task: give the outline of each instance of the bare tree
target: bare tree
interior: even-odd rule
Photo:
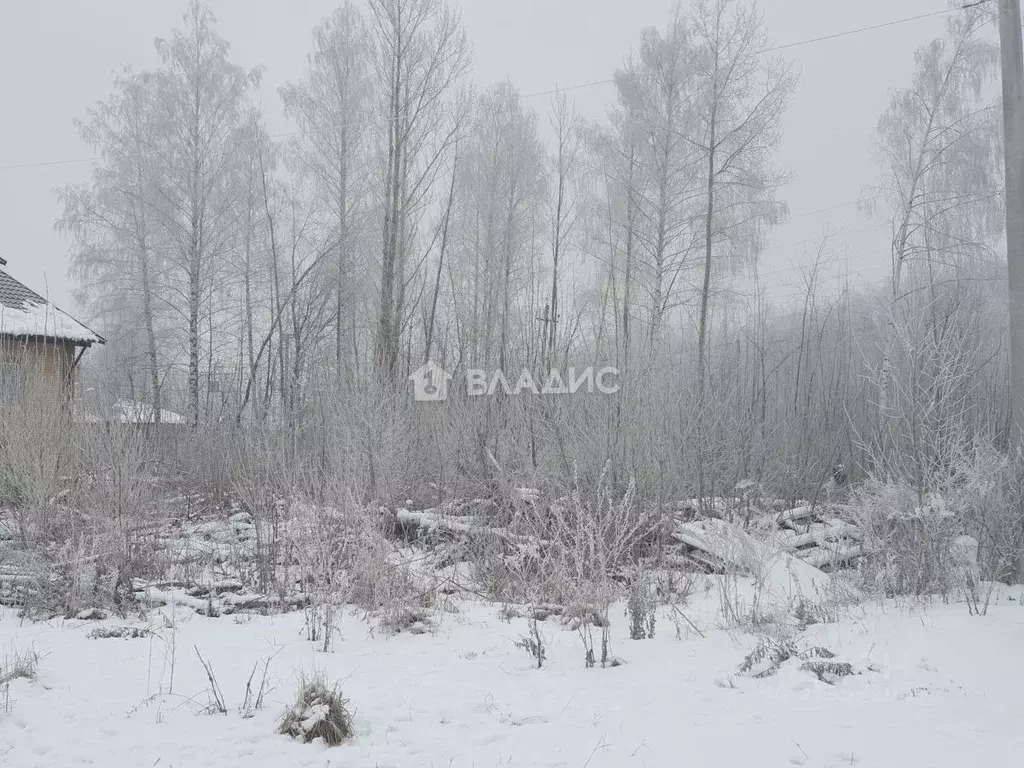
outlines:
[[[796,84],[790,66],[780,60],[766,61],[761,57],[766,46],[762,17],[754,5],[743,0],[700,0],[696,5],[693,22],[698,94],[694,96],[698,104],[697,133],[688,137],[703,158],[705,190],[703,205],[704,233],[704,257],[698,326],[697,390],[700,398],[706,387],[708,321],[712,275],[717,247],[720,258],[755,256],[761,245],[766,227],[778,221],[785,209],[774,197],[785,177],[771,165],[771,155],[781,139],[781,120]]]
[[[627,129],[642,136],[635,149],[636,162],[627,196],[627,216],[640,217],[640,226],[632,226],[627,234],[631,252],[635,241],[643,257],[644,281],[649,297],[648,351],[653,355],[657,352],[667,311],[676,299],[680,275],[693,248],[693,211],[695,203],[696,153],[685,137],[692,134],[693,111],[690,102],[694,72],[689,27],[679,6],[664,33],[652,28],[643,31],[637,61],[616,76],[620,109],[631,118]]]
[[[540,139],[536,115],[523,106],[518,90],[508,82],[490,88],[478,98],[474,120],[461,147],[453,225],[451,302],[454,318],[463,330],[460,354],[474,365],[505,367],[510,360],[526,361],[528,338],[536,323],[525,287],[534,277],[528,272],[527,259],[535,238],[531,220],[544,203],[545,151]]]
[[[551,204],[550,246],[552,255],[551,270],[551,289],[543,317],[544,339],[542,356],[546,371],[555,367],[559,344],[563,340],[559,332],[563,311],[563,298],[560,292],[561,274],[575,230],[582,214],[582,204],[579,186],[581,180],[584,145],[583,124],[575,108],[564,93],[558,93],[554,100],[552,126],[555,133],[555,151],[553,161],[553,200]]]
[[[156,422],[160,420],[162,371],[158,347],[158,316],[167,315],[166,297],[160,278],[165,259],[164,243],[153,208],[153,199],[156,170],[152,154],[148,151],[154,130],[155,93],[153,76],[126,71],[115,80],[115,91],[110,99],[93,107],[85,120],[75,122],[82,138],[104,157],[88,184],[63,188],[59,193],[65,212],[56,227],[74,238],[72,269],[87,284],[80,297],[93,314],[123,328],[141,327],[143,332],[150,401]]]
[[[378,86],[384,163],[382,178],[383,221],[375,357],[376,366],[383,381],[394,381],[400,354],[400,339],[408,310],[406,303],[418,217],[458,133],[459,122],[448,119],[448,100],[469,67],[469,48],[458,15],[440,0],[371,0],[374,75]]]
[[[687,137],[697,150],[704,168],[703,231],[704,254],[698,316],[697,384],[698,446],[703,446],[705,435],[705,398],[707,389],[709,317],[714,262],[756,257],[768,226],[778,221],[786,209],[774,197],[785,176],[772,166],[771,157],[781,138],[781,119],[796,83],[789,66],[780,60],[764,61],[761,56],[766,46],[762,17],[754,5],[743,0],[699,0],[694,11],[694,64],[697,69],[695,103],[699,104],[694,134]],[[699,498],[705,498],[704,458],[698,458]]]
[[[154,207],[159,213],[167,236],[174,244],[167,261],[176,273],[172,289],[183,301],[187,333],[188,418],[194,426],[200,419],[200,333],[202,316],[228,248],[230,237],[230,206],[227,197],[229,164],[236,145],[232,142],[250,89],[258,82],[259,72],[245,70],[229,61],[229,45],[215,32],[215,18],[208,8],[193,0],[184,17],[184,30],[176,30],[169,41],[156,41],[163,65],[156,73],[158,114],[154,117],[159,128],[150,145],[160,160]]]
[[[938,298],[934,288],[945,268],[965,263],[965,256],[982,257],[994,233],[1000,231],[995,183],[1001,173],[997,157],[998,127],[987,90],[998,68],[998,48],[980,34],[987,20],[983,10],[971,9],[950,18],[947,36],[933,41],[916,54],[917,66],[911,86],[896,93],[878,123],[878,146],[883,165],[883,183],[878,189],[870,190],[865,201],[870,211],[883,206],[892,213],[892,262],[889,330],[882,361],[880,414],[888,410],[889,384],[898,324],[903,321],[907,278],[911,270],[927,282],[933,303]]]
[[[368,23],[362,13],[353,3],[346,0],[314,30],[308,70],[303,80],[280,90],[286,113],[298,122],[301,133],[299,152],[304,171],[314,179],[324,219],[319,225],[337,240],[337,251],[331,283],[334,287],[334,359],[338,387],[353,376],[356,320],[355,303],[361,289],[369,288],[360,278],[366,266],[361,260],[360,247],[364,245],[363,235],[370,217],[369,196],[370,151],[368,145],[372,100]]]

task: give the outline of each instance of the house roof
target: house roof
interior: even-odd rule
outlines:
[[[27,337],[51,340],[68,341],[80,347],[106,343],[104,339],[87,327],[0,269],[0,336]]]

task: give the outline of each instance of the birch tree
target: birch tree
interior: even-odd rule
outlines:
[[[274,311],[268,309],[266,297],[270,294],[270,237],[264,202],[265,159],[271,142],[259,111],[251,108],[236,132],[232,185],[234,189],[232,230],[236,233],[232,263],[235,283],[238,287],[239,325],[238,353],[240,374],[238,388],[239,397],[247,400],[252,391],[251,384],[258,376],[262,355],[258,353],[259,343],[270,326]],[[261,410],[262,400],[257,393],[257,410]],[[240,404],[240,410],[244,410],[245,404]]]
[[[336,240],[337,251],[330,283],[333,287],[334,359],[338,385],[354,374],[353,360],[356,346],[356,304],[360,292],[370,287],[362,278],[367,265],[360,256],[370,215],[370,170],[369,123],[372,113],[372,92],[369,29],[366,18],[352,2],[346,0],[314,30],[312,51],[306,75],[300,82],[279,89],[286,113],[297,121],[301,135],[298,146],[303,172],[312,177],[323,220],[317,223]]]
[[[892,215],[891,274],[888,300],[882,313],[881,361],[872,379],[877,385],[877,423],[871,431],[872,449],[894,466],[913,466],[913,481],[919,489],[933,472],[951,463],[950,451],[962,450],[966,412],[961,408],[974,399],[967,390],[978,381],[974,373],[986,364],[985,341],[967,321],[980,313],[982,304],[974,280],[990,273],[1002,249],[994,242],[1002,229],[999,189],[1002,181],[1000,130],[995,84],[999,61],[998,48],[983,36],[987,17],[982,9],[970,9],[949,19],[946,35],[921,48],[915,55],[916,68],[910,86],[895,93],[878,123],[878,148],[882,166],[882,184],[868,195],[869,210],[882,210]]]
[[[159,210],[167,238],[173,243],[167,262],[173,271],[174,291],[181,302],[187,330],[187,412],[191,425],[200,422],[200,335],[202,318],[230,244],[229,166],[236,147],[232,140],[243,114],[247,96],[259,79],[258,71],[248,71],[230,62],[228,43],[215,32],[216,19],[208,8],[193,0],[184,17],[184,29],[174,31],[170,39],[156,41],[162,64],[155,74],[158,132],[152,145],[160,160],[154,207]]]
[[[469,46],[457,14],[440,0],[370,0],[373,72],[380,101],[379,110],[383,162],[381,192],[383,213],[378,305],[375,339],[375,364],[382,381],[394,383],[398,369],[402,333],[408,319],[407,292],[412,275],[418,220],[455,141],[461,123],[452,119],[449,102],[470,64]]]
[[[540,139],[537,116],[522,104],[519,91],[507,81],[489,89],[479,97],[475,111],[476,116],[460,150],[455,210],[452,299],[465,344],[463,355],[475,365],[504,367],[512,356],[525,363],[527,339],[534,322],[527,288],[535,276],[528,272],[527,257],[535,236],[532,219],[544,202],[546,152]]]
[[[880,412],[888,411],[895,340],[908,289],[908,272],[913,271],[924,281],[933,303],[938,299],[935,288],[939,276],[980,257],[1002,225],[996,191],[1001,179],[998,117],[990,90],[999,64],[998,48],[981,34],[987,18],[981,10],[960,13],[949,20],[947,36],[933,41],[915,54],[916,69],[910,87],[897,91],[879,121],[877,137],[883,177],[880,187],[870,191],[865,201],[870,211],[887,210],[892,216],[890,307],[880,375]]]
[[[584,127],[575,107],[564,93],[558,93],[554,100],[551,127],[555,136],[555,147],[552,161],[550,245],[551,251],[551,283],[549,297],[543,313],[544,340],[542,354],[545,370],[550,371],[555,365],[561,338],[560,333],[564,299],[561,288],[562,272],[575,231],[582,215],[582,197],[579,193],[584,159]]]
[[[780,220],[786,208],[774,198],[785,176],[773,167],[772,156],[781,138],[781,120],[796,83],[790,67],[782,61],[761,58],[767,46],[762,16],[749,0],[698,0],[693,10],[693,38],[696,93],[692,96],[695,106],[693,127],[686,137],[698,154],[703,192],[700,211],[703,227],[703,263],[700,269],[699,304],[697,320],[697,356],[696,389],[698,494],[703,503],[709,478],[706,445],[711,410],[707,400],[709,320],[714,267],[756,258],[768,227]]]
[[[772,164],[772,155],[781,141],[781,120],[796,84],[791,67],[781,60],[762,58],[767,46],[762,17],[754,4],[745,0],[698,0],[693,13],[694,62],[697,91],[692,97],[697,105],[694,132],[687,137],[700,156],[704,194],[702,203],[703,235],[703,259],[698,318],[697,400],[702,399],[706,388],[708,327],[713,272],[716,262],[756,256],[767,228],[781,220],[786,208],[774,198],[785,177]]]
[[[58,194],[65,208],[57,229],[73,237],[72,270],[87,287],[80,296],[94,317],[103,319],[123,329],[141,328],[144,341],[149,400],[156,422],[160,420],[162,409],[162,368],[159,350],[166,329],[160,319],[167,315],[167,298],[161,280],[165,256],[164,244],[152,205],[156,170],[151,149],[155,128],[156,95],[152,76],[127,70],[115,80],[113,96],[89,110],[86,118],[75,123],[80,135],[102,158],[87,184],[67,187]]]
[[[636,244],[643,270],[643,282],[648,294],[648,325],[647,344],[650,354],[656,354],[666,313],[678,299],[680,276],[694,250],[692,224],[695,199],[695,150],[686,140],[693,111],[690,102],[694,72],[689,28],[678,6],[673,19],[663,33],[653,28],[643,31],[636,63],[617,74],[616,81],[620,109],[632,116],[631,130],[640,132],[642,140],[636,148],[627,213],[635,222],[630,231],[630,252]],[[635,226],[637,214],[640,226]]]

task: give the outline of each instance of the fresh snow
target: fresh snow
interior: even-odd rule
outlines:
[[[133,424],[148,423],[155,423],[154,414],[152,405],[131,400],[116,400],[113,408],[114,420],[119,423],[129,423]],[[184,424],[186,420],[181,414],[161,408],[160,413],[160,422],[166,424]]]
[[[81,344],[102,343],[102,339],[96,334],[67,314],[50,303],[27,301],[16,307],[0,305],[0,334],[18,337],[32,336],[64,339]]]
[[[738,527],[717,519],[712,518],[681,525],[673,531],[673,537],[702,551],[712,554],[725,564],[749,573],[767,589],[772,599],[782,602],[791,597],[814,598],[829,591],[830,581],[823,572],[778,547],[771,541],[765,541],[755,538]]]
[[[87,407],[80,404],[76,407],[75,418],[78,423],[89,424],[99,424],[107,421],[123,424],[151,424],[155,423],[153,406],[149,404],[126,399],[116,400],[110,407],[98,406]],[[179,413],[161,408],[160,413],[160,423],[179,425],[185,424],[186,418]]]
[[[1014,765],[1024,758],[1024,732],[1018,723],[1024,667],[1019,661],[1024,625],[1021,590],[1003,589],[985,617],[970,617],[964,604],[936,604],[923,608],[894,603],[854,605],[844,622],[814,625],[791,638],[802,648],[825,646],[860,673],[828,685],[789,661],[775,675],[757,680],[736,671],[759,638],[741,631],[721,629],[715,588],[709,579],[683,610],[704,634],[703,638],[682,622],[678,637],[669,612],[660,613],[655,640],[629,641],[621,609],[613,612],[613,651],[627,663],[614,669],[585,669],[578,635],[551,619],[540,624],[549,659],[540,671],[515,643],[528,631],[524,619],[500,620],[498,606],[458,602],[457,611],[440,613],[434,634],[386,636],[356,615],[343,615],[334,652],[324,654],[304,637],[303,614],[206,618],[181,605],[152,611],[147,621],[27,623],[8,610],[0,612],[0,659],[31,648],[40,656],[37,681],[13,680],[6,695],[0,686],[0,766],[14,768],[94,765],[106,768],[280,767],[351,768],[467,768],[559,766],[577,768],[785,766],[883,768]],[[354,714],[356,737],[343,746],[304,745],[275,733],[280,715],[293,704],[300,676],[316,670],[340,684]],[[265,659],[270,659],[267,706],[246,718],[239,710],[252,669],[256,691]],[[101,625],[149,627],[155,634],[143,639],[89,639],[90,631]],[[206,714],[209,684],[195,648],[212,667],[230,713]]]

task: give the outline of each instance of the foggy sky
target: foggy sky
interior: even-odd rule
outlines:
[[[59,185],[88,179],[89,162],[61,162],[90,157],[91,151],[78,138],[71,120],[111,92],[112,73],[130,63],[136,70],[160,63],[152,42],[180,25],[185,1],[67,0],[34,3],[9,0],[0,9],[0,256],[7,258],[9,272],[67,309],[75,309],[67,272],[68,241],[54,232],[53,223],[60,214],[54,191]],[[780,196],[790,204],[792,220],[776,231],[761,263],[774,297],[795,296],[799,277],[792,267],[825,228],[844,231],[836,240],[845,259],[834,267],[825,287],[835,287],[846,271],[856,280],[881,279],[889,262],[887,228],[883,221],[866,219],[854,206],[863,189],[878,178],[872,154],[873,131],[892,90],[909,84],[914,50],[944,32],[944,16],[799,47],[782,53],[797,65],[801,80],[785,122],[779,165],[794,175]],[[508,77],[526,94],[607,79],[638,40],[641,27],[667,23],[672,0],[462,0],[463,20],[474,49],[474,82],[483,86]],[[291,129],[282,116],[276,87],[302,76],[312,28],[335,7],[333,0],[212,0],[220,34],[232,44],[232,60],[244,66],[265,65],[262,95],[271,134]],[[778,45],[944,9],[944,0],[760,0],[771,42]],[[580,110],[588,117],[600,118],[613,99],[613,86],[603,85],[572,91]],[[529,101],[545,117],[551,98],[542,95]]]

